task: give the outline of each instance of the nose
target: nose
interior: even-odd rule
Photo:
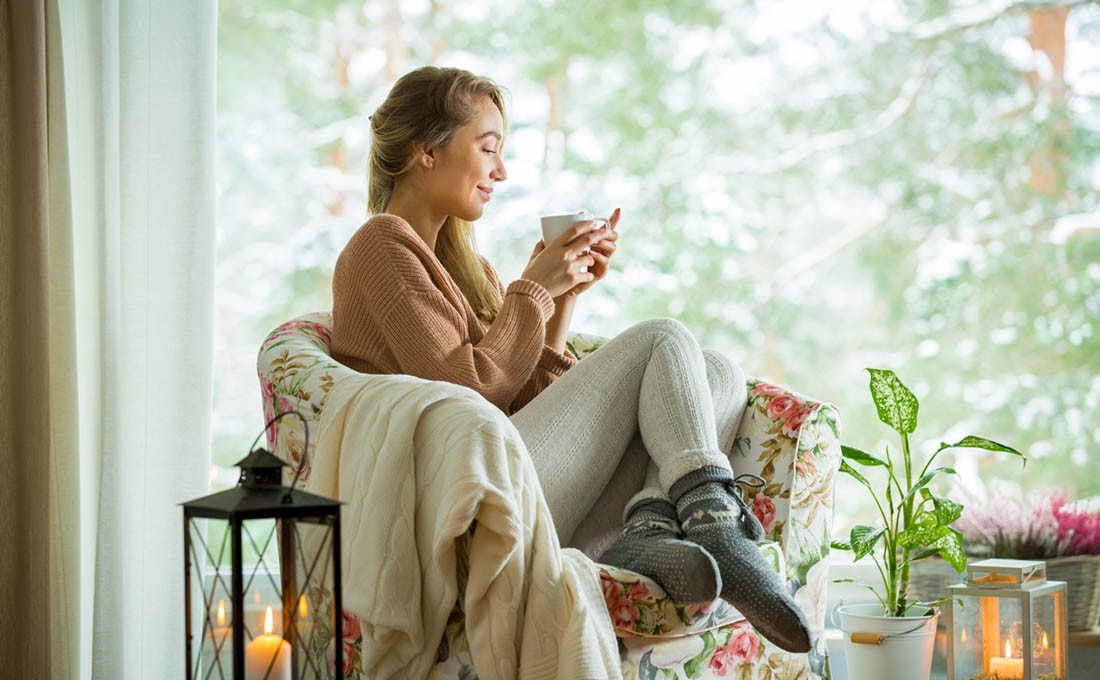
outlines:
[[[495,182],[502,182],[506,180],[508,176],[503,159],[497,153],[497,164],[489,175]]]

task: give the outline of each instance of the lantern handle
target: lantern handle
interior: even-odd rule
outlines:
[[[283,503],[288,504],[292,502],[291,495],[298,482],[305,465],[306,460],[309,453],[309,427],[308,422],[302,413],[296,410],[288,410],[279,413],[269,420],[265,425],[262,431],[257,435],[249,449],[250,452],[254,450],[256,445],[261,437],[277,422],[285,416],[290,415],[296,415],[303,424],[304,432],[304,443],[302,459],[297,468],[292,484],[283,498]]]

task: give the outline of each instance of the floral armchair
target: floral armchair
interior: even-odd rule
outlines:
[[[681,606],[672,601],[654,581],[635,573],[598,564],[606,603],[620,643],[623,676],[628,680],[734,678],[738,680],[813,680],[829,678],[823,634],[826,596],[826,567],[832,518],[834,483],[840,460],[838,413],[834,407],[757,380],[749,380],[749,404],[735,443],[738,473],[754,472],[765,480],[763,488],[747,490],[747,499],[769,535],[759,548],[783,578],[806,613],[817,635],[816,647],[807,654],[791,654],[778,649],[757,634],[734,608],[722,600],[703,606]],[[330,357],[331,314],[315,312],[282,324],[267,337],[259,351],[258,368],[265,416],[270,419],[278,411],[297,410],[316,426],[332,386],[354,372]],[[433,680],[469,680],[476,677],[465,636],[464,615],[459,601],[453,611],[437,653],[438,660],[429,677]],[[268,434],[271,449],[295,468],[306,458],[303,478],[308,479],[312,451],[306,451],[302,424],[293,418],[283,418]],[[361,625],[353,612],[344,611],[344,679],[365,678],[358,666],[362,644]],[[604,339],[579,334],[570,340],[567,348],[580,359],[599,348]]]

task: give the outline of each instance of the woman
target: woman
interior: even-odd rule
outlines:
[[[457,69],[423,67],[401,77],[371,119],[368,202],[372,216],[351,239],[337,260],[333,282],[333,355],[347,366],[367,373],[402,373],[471,387],[508,415],[529,449],[559,536],[564,544],[604,492],[635,435],[639,435],[652,462],[645,487],[625,505],[626,526],[599,560],[652,577],[677,601],[688,604],[711,601],[719,595],[733,604],[767,637],[782,648],[800,652],[810,649],[808,627],[803,615],[755,547],[764,532],[735,489],[733,470],[718,440],[721,429],[727,452],[745,404],[744,380],[736,366],[712,353],[705,356],[688,329],[672,319],[650,320],[631,327],[579,364],[565,352],[566,336],[577,298],[605,276],[618,239],[619,209],[610,216],[610,230],[597,230],[592,220],[579,223],[549,243],[538,242],[521,277],[504,288],[491,265],[474,250],[472,223],[482,216],[496,184],[508,178],[500,152],[505,133],[502,91],[491,81]],[[732,377],[726,383],[741,391],[712,398],[707,372],[708,358]],[[715,401],[723,403],[718,423]]]

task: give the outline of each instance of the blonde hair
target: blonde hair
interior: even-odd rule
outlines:
[[[371,215],[384,212],[392,196],[396,180],[413,169],[416,162],[416,144],[421,143],[429,148],[446,146],[459,128],[473,120],[477,112],[477,99],[486,95],[505,117],[502,89],[491,80],[460,69],[425,66],[405,74],[393,86],[386,99],[371,117],[371,140],[368,158],[368,209]],[[479,318],[491,322],[499,312],[501,302],[498,289],[489,279],[477,250],[472,223],[448,215],[436,239],[435,253],[468,301]]]

